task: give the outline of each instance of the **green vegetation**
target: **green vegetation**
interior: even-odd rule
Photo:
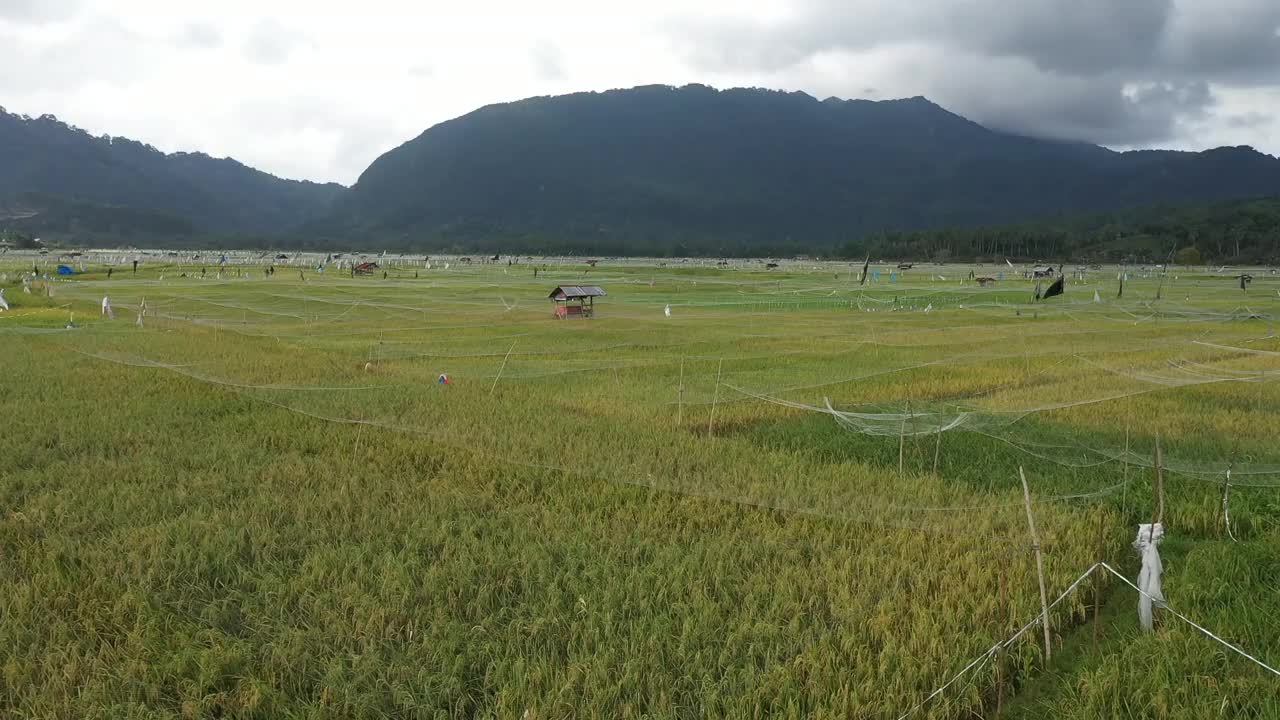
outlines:
[[[607,266],[499,264],[381,260],[388,278],[304,267],[250,268],[145,260],[139,273],[86,256],[86,272],[23,293],[18,275],[32,257],[0,257],[0,284],[13,308],[0,316],[0,716],[53,718],[304,717],[896,718],[1040,611],[1017,467],[1027,469],[1053,598],[1101,557],[1135,577],[1134,528],[1153,514],[1151,457],[1158,433],[1166,453],[1165,593],[1173,607],[1273,665],[1280,660],[1276,578],[1280,575],[1280,452],[1277,448],[1276,279],[1261,271],[1246,295],[1227,274],[1176,272],[1163,281],[1134,271],[1118,302],[1114,267],[1068,283],[1066,296],[1032,306],[1032,281],[1007,278],[982,289],[961,265],[898,272],[882,265],[864,288],[849,264]],[[1099,718],[1277,717],[1280,690],[1275,677],[1162,612],[1155,634],[1139,632],[1132,589],[1098,574],[1053,611],[1054,658],[1046,664],[1037,628],[922,707],[915,717]],[[598,283],[608,291],[592,320],[554,321],[546,294],[555,284]],[[1222,473],[1234,457],[1231,541],[1221,525]],[[1095,596],[1106,602],[1096,652],[1089,619]],[[99,316],[102,296],[110,296],[116,319]]]
[[[333,215],[308,227],[314,235],[367,241],[376,249],[568,254],[754,257],[833,253],[852,241],[861,249],[885,233],[1035,221],[1047,217],[1163,204],[1173,206],[1280,194],[1280,160],[1245,147],[1215,149],[1199,153],[1152,151],[1118,153],[1093,145],[1040,140],[991,131],[920,97],[889,101],[843,100],[757,89],[724,90],[692,85],[679,88],[656,86],[538,98],[488,106],[436,126],[378,158],[336,202]],[[981,247],[979,234],[966,242],[922,242],[923,255],[905,239],[878,247],[877,256],[924,259],[949,246],[952,260],[1002,254]],[[1003,237],[1006,256],[1069,258],[1076,241],[1052,243],[1023,236],[1020,251]]]
[[[999,262],[1006,258],[1034,260],[1120,262],[1155,264],[1171,261],[1179,265],[1192,266],[1204,263],[1280,264],[1280,196],[1197,205],[1148,207],[1101,214],[1090,214],[1044,219],[1019,225],[967,228],[951,228],[903,233],[892,233],[847,244],[841,254],[852,259],[870,253],[879,256],[945,260],[954,257]]]
[[[180,245],[197,241],[206,236],[233,233],[245,241],[257,234],[286,232],[325,212],[343,188],[335,184],[321,184],[281,179],[228,159],[217,159],[201,153],[164,153],[149,145],[122,137],[94,137],[49,115],[34,118],[11,114],[0,108],[0,153],[5,169],[0,175],[0,229],[23,229],[51,239],[98,246],[147,242]]]
[[[930,260],[1165,261],[1175,247],[1194,246],[1206,262],[1276,262],[1280,160],[1243,146],[1192,152],[1152,151],[1118,153],[1094,145],[1041,140],[992,131],[919,97],[881,102],[829,99],[758,89],[717,90],[693,85],[679,88],[656,86],[528,99],[488,106],[433,127],[375,160],[351,188],[283,180],[227,160],[196,154],[165,154],[133,140],[90,136],[51,117],[27,118],[0,112],[0,230],[17,230],[67,247],[285,247],[289,249],[677,257],[692,256],[750,257],[812,255]],[[1269,200],[1205,206],[1245,198]]]

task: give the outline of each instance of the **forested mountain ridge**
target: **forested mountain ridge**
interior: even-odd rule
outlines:
[[[0,112],[0,228],[71,244],[306,247],[311,248],[622,255],[726,255],[856,254],[868,250],[901,257],[1047,256],[1152,253],[1188,233],[1167,223],[1152,233],[1128,225],[1193,221],[1211,205],[1218,224],[1239,229],[1233,237],[1205,224],[1197,234],[1206,257],[1270,257],[1268,210],[1234,201],[1280,196],[1280,160],[1243,146],[1199,152],[1151,151],[1117,152],[1089,144],[1034,139],[990,130],[920,97],[885,101],[816,99],[806,94],[753,89],[720,90],[694,85],[679,88],[656,86],[528,99],[485,107],[434,126],[373,162],[352,188],[279,179],[237,163],[196,153],[168,154],[125,138],[95,137],[48,116],[32,118]]]
[[[964,259],[998,262],[1004,259],[1025,260],[1157,263],[1171,260],[1192,265],[1202,262],[1265,264],[1280,264],[1280,198],[1275,196],[1180,206],[1160,205],[1109,212],[1079,214],[1045,218],[1025,223],[991,226],[941,228],[913,231],[892,232],[848,242],[834,254],[857,259],[869,254],[880,257],[942,261]]]
[[[126,221],[144,216],[164,216],[178,223],[161,223],[165,230],[156,235],[215,233],[277,234],[328,212],[330,203],[344,189],[338,185],[280,179],[229,159],[217,159],[201,153],[164,153],[148,145],[121,137],[96,137],[47,115],[35,118],[11,114],[0,108],[0,216],[23,218],[40,230],[73,234],[77,228],[84,233],[110,234],[113,226],[98,227],[66,224],[66,209],[73,205],[81,208],[80,218],[113,218],[121,235],[136,231],[150,235],[151,221],[135,228]],[[187,227],[186,233],[173,233],[180,225]]]
[[[1161,203],[1187,203],[1280,194],[1280,160],[1247,148],[1222,148],[1199,153],[1164,151],[1116,152],[1093,145],[1033,139],[989,130],[921,98],[886,101],[816,99],[804,94],[748,89],[720,91],[697,85],[678,88],[660,86],[537,98],[490,106],[440,124],[377,159],[335,206],[326,228],[384,244],[419,244],[425,247],[617,254],[776,254],[811,251],[893,231],[1019,222],[1054,214],[1108,210]]]

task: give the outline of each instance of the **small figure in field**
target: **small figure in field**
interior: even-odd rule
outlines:
[[[138,268],[138,264],[139,264],[137,260],[132,261],[132,270],[135,275],[136,273]]]
[[[384,271],[383,276],[383,277],[385,281],[388,277],[388,275],[387,271]]]
[[[109,297],[105,296],[103,297],[101,305],[101,314],[109,319],[113,320],[115,318]]]
[[[111,279],[113,272],[113,268],[108,268],[107,275],[107,279]]]
[[[203,280],[206,276],[207,271],[205,267],[202,267],[201,272],[201,277]]]

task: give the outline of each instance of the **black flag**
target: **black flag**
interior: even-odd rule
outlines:
[[[865,260],[860,281],[860,285],[864,285],[867,278],[868,271],[869,267],[869,254]]]
[[[1053,284],[1052,283],[1044,293],[1041,299],[1047,299],[1064,293],[1064,276],[1060,274],[1057,279]]]

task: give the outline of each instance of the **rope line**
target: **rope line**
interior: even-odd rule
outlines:
[[[1158,602],[1161,608],[1221,644],[1280,678],[1280,671],[1246,652],[1237,646],[1227,641],[1173,609],[1165,600],[1155,598],[1139,588],[1126,577],[1107,563],[1098,563],[1140,594],[1154,602]]]
[[[1141,595],[1159,603],[1161,608],[1198,630],[1202,633],[1267,671],[1280,677],[1280,671],[1224,639],[1170,607],[1166,601],[1153,597],[1139,588],[1135,584],[1109,564],[1105,562],[1099,562],[1090,567],[1081,575],[1049,605],[1050,610],[1060,603],[1064,598],[1075,590],[1087,577],[1100,568],[1104,568]],[[897,720],[903,720],[917,711],[958,681],[965,674],[979,667],[1001,650],[1006,648],[1033,627],[1041,623],[1042,615],[1038,613],[1035,619],[1026,624],[1010,637],[993,645],[984,653],[972,661],[920,702],[899,716]]]

